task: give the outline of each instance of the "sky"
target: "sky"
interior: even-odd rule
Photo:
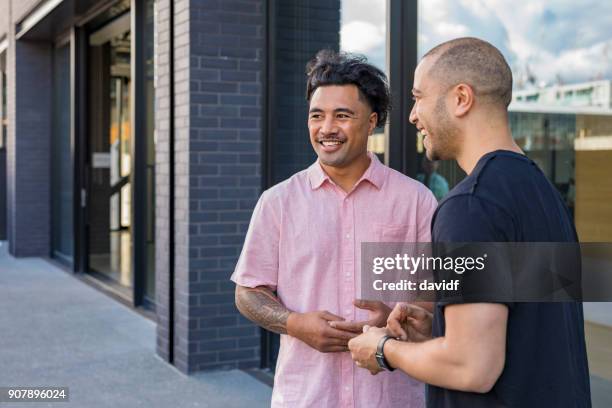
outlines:
[[[418,47],[420,56],[437,44],[456,37],[473,36],[487,40],[500,49],[513,69],[515,88],[520,89],[551,85],[555,83],[575,83],[598,79],[612,79],[612,1],[534,0],[520,2],[507,0],[419,0]],[[376,65],[385,68],[385,0],[342,0],[341,49],[364,54]]]
[[[386,39],[386,0],[341,0],[341,28],[340,37],[342,50],[363,54],[368,57],[369,61],[381,69],[386,71],[385,43]]]

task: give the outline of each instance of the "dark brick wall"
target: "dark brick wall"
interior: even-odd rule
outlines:
[[[174,71],[174,96],[175,100],[174,113],[175,120],[174,135],[175,174],[174,207],[175,242],[174,249],[175,256],[174,325],[174,363],[178,369],[184,372],[194,371],[189,360],[190,355],[189,344],[193,342],[191,330],[198,330],[197,324],[190,320],[192,301],[192,283],[190,265],[189,191],[190,177],[189,171],[190,145],[189,141],[190,127],[190,92],[189,41],[191,18],[190,0],[175,0],[174,5]]]
[[[157,336],[156,349],[159,356],[168,362],[170,351],[169,337],[170,333],[169,282],[170,256],[170,188],[170,75],[169,67],[170,45],[170,0],[157,0],[155,20],[156,31],[155,62],[155,96],[156,102],[155,125],[157,141],[155,147],[155,189],[156,193],[155,200],[155,286],[157,326]]]
[[[234,307],[234,284],[228,280],[238,259],[253,208],[261,191],[261,134],[264,21],[263,0],[192,1],[190,12],[189,53],[189,189],[188,295],[183,298],[189,309],[187,342],[177,345],[189,355],[185,362],[189,371],[216,368],[245,368],[258,366],[260,358],[259,341],[259,329],[240,315]]]
[[[51,129],[52,49],[50,44],[22,40],[15,43],[14,36],[10,35],[12,44],[9,48],[7,65],[8,81],[8,118],[9,122],[7,148],[7,209],[9,252],[15,256],[48,256],[50,252],[50,152]]]
[[[218,368],[243,368],[260,366],[259,329],[241,316],[234,306],[234,285],[229,279],[240,252],[252,210],[261,191],[261,133],[264,17],[261,0],[227,1],[179,0],[174,3],[175,102],[174,121],[175,186],[174,201],[175,244],[174,363],[180,371],[189,372]],[[157,6],[157,135],[157,210],[156,214],[158,353],[167,359],[169,347],[168,274],[167,254],[170,249],[165,234],[168,229],[168,150],[169,74],[167,70],[168,29],[168,2],[161,0]]]
[[[274,68],[275,90],[274,106],[276,119],[273,125],[274,132],[272,173],[274,182],[282,181],[313,163],[316,156],[310,144],[307,128],[307,117],[308,105],[305,99],[305,65],[319,50],[325,48],[338,50],[340,39],[340,0],[296,0],[294,1],[276,1],[276,19],[275,36],[276,40]]]

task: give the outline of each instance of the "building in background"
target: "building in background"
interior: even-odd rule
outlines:
[[[612,80],[603,80],[580,83],[561,85],[557,85],[539,88],[520,90],[514,90],[512,99],[515,104],[535,104],[545,106],[561,106],[573,108],[581,108],[585,107],[607,109],[612,109]]]
[[[580,25],[563,20],[581,17],[558,1],[520,11],[528,14],[517,20],[514,2],[472,2],[393,0],[0,0],[0,68],[2,135],[0,143],[0,239],[5,235],[12,255],[50,257],[83,278],[157,320],[157,354],[184,372],[218,368],[274,367],[279,338],[258,328],[239,315],[234,305],[234,285],[228,280],[238,258],[254,205],[262,191],[310,165],[316,159],[308,140],[304,65],[322,47],[360,53],[389,75],[394,105],[387,127],[377,130],[369,145],[386,164],[415,178],[423,156],[422,142],[407,117],[411,107],[412,76],[418,57],[438,42],[469,34],[489,40],[505,53],[517,78],[523,78],[529,63],[524,89],[516,89],[510,116],[514,136],[528,155],[538,162],[573,210],[582,240],[612,241],[612,185],[609,181],[612,159],[610,99],[611,62],[604,49],[612,37],[608,27],[603,3],[579,9],[588,21],[572,42],[555,43],[546,33]],[[464,176],[454,163],[441,163],[438,172],[452,187]],[[537,78],[550,83],[562,75],[567,85],[536,89]],[[571,67],[566,56],[578,55],[589,64]]]

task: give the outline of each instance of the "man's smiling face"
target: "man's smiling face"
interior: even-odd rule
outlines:
[[[457,156],[459,141],[459,132],[447,107],[448,87],[435,80],[429,73],[434,57],[427,57],[420,62],[415,71],[413,94],[414,105],[410,115],[410,122],[415,125],[424,137],[423,142],[426,152],[427,158],[431,160],[446,160],[453,159]]]
[[[359,158],[367,154],[367,145],[368,137],[372,132],[376,123],[376,114],[372,112],[367,102],[355,85],[329,85],[319,87],[313,92],[310,102],[308,125],[311,143],[322,164],[333,167],[345,168],[357,162]]]

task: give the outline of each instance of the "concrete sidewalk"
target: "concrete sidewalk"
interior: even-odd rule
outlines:
[[[5,243],[0,246],[0,386],[69,386],[70,401],[66,403],[0,403],[0,407],[73,407],[86,408],[109,407],[117,408],[126,407],[176,408],[189,407],[269,407],[272,389],[241,371],[212,372],[185,376],[155,355],[155,324],[127,307],[103,294],[42,259],[34,258],[16,260],[7,254]],[[591,384],[594,407],[612,407],[612,373],[612,327],[587,325],[587,340],[592,369]]]
[[[99,407],[173,407],[266,407],[270,405],[271,388],[241,371],[211,372],[188,376],[182,374],[155,355],[155,324],[132,310],[94,289],[42,259],[32,258],[16,260],[7,254],[5,242],[0,248],[0,386],[69,386],[70,397],[69,403],[0,403],[2,407]]]

